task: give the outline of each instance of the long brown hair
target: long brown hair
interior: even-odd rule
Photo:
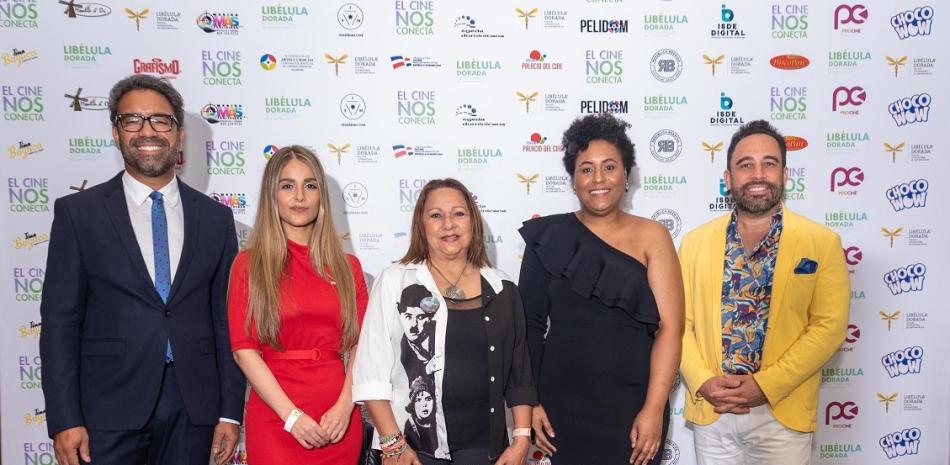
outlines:
[[[279,342],[280,324],[280,284],[285,272],[287,260],[287,239],[281,226],[276,200],[276,193],[281,172],[289,161],[295,159],[302,162],[312,170],[319,186],[319,204],[318,215],[308,241],[310,262],[313,269],[321,278],[335,283],[340,309],[341,332],[340,353],[349,350],[356,343],[359,330],[356,309],[355,284],[349,260],[344,252],[332,220],[330,198],[327,186],[325,171],[314,153],[303,147],[295,145],[279,149],[268,161],[262,177],[260,193],[260,203],[248,244],[249,262],[249,300],[244,332],[249,333],[250,324],[253,319],[259,341],[283,351]]]
[[[420,263],[430,258],[423,219],[426,200],[432,191],[442,188],[450,188],[459,191],[462,195],[471,216],[472,230],[472,237],[467,254],[468,262],[478,267],[491,266],[484,244],[484,226],[480,212],[472,194],[461,182],[453,178],[429,180],[421,191],[416,203],[412,219],[410,245],[404,257],[398,261],[402,264]]]

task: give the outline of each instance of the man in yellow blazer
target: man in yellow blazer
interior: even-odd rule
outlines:
[[[697,458],[699,465],[809,464],[815,422],[820,369],[833,355],[845,337],[850,301],[850,282],[839,236],[833,231],[785,208],[781,201],[787,179],[785,139],[766,121],[758,120],[741,127],[730,142],[724,179],[736,203],[735,211],[695,229],[684,237],[680,251],[686,299],[686,313],[681,370],[687,389],[684,417],[692,423]]]

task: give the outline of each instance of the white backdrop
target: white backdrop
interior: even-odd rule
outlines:
[[[373,275],[405,251],[411,207],[426,179],[457,176],[476,193],[490,232],[488,240],[493,262],[516,278],[524,245],[516,231],[523,219],[577,208],[561,163],[560,136],[573,118],[585,113],[612,111],[630,122],[638,153],[629,206],[633,212],[663,221],[678,242],[684,232],[732,208],[721,181],[729,137],[741,122],[768,117],[790,138],[788,206],[841,233],[852,272],[853,301],[848,341],[824,369],[813,463],[948,463],[950,372],[946,313],[940,311],[936,287],[947,280],[946,219],[937,214],[946,195],[943,179],[950,165],[941,155],[938,128],[947,129],[939,67],[948,61],[938,6],[924,2],[711,2],[607,0],[469,3],[432,0],[286,2],[249,5],[235,2],[75,2],[72,7],[50,1],[0,0],[0,142],[6,155],[0,162],[7,187],[2,221],[0,371],[3,464],[54,464],[46,429],[38,351],[39,307],[54,199],[108,179],[122,167],[111,139],[104,99],[114,81],[136,71],[170,78],[186,98],[187,147],[179,169],[186,182],[233,208],[243,245],[257,205],[259,177],[269,152],[287,144],[307,144],[319,154],[331,176],[337,227],[347,246]],[[673,391],[674,428],[664,451],[665,464],[693,464],[691,433],[682,420],[682,387]],[[239,450],[232,463],[245,463]]]

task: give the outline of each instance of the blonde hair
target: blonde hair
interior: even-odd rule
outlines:
[[[325,171],[314,153],[304,147],[293,145],[279,150],[272,156],[265,167],[261,182],[260,203],[248,244],[249,272],[249,299],[244,333],[249,334],[251,321],[255,324],[258,340],[279,350],[283,350],[279,342],[280,324],[280,284],[285,272],[287,261],[287,239],[282,228],[276,201],[276,193],[281,172],[290,160],[300,160],[312,170],[317,181],[320,195],[318,213],[315,224],[308,241],[310,262],[314,272],[322,278],[335,284],[340,307],[341,337],[339,352],[346,352],[356,344],[359,330],[356,308],[355,284],[350,263],[343,249],[332,220],[330,198],[328,192]]]

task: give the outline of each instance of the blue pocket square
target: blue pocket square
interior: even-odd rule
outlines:
[[[794,274],[813,274],[817,271],[818,264],[817,262],[808,258],[802,258],[801,260],[794,270]]]

